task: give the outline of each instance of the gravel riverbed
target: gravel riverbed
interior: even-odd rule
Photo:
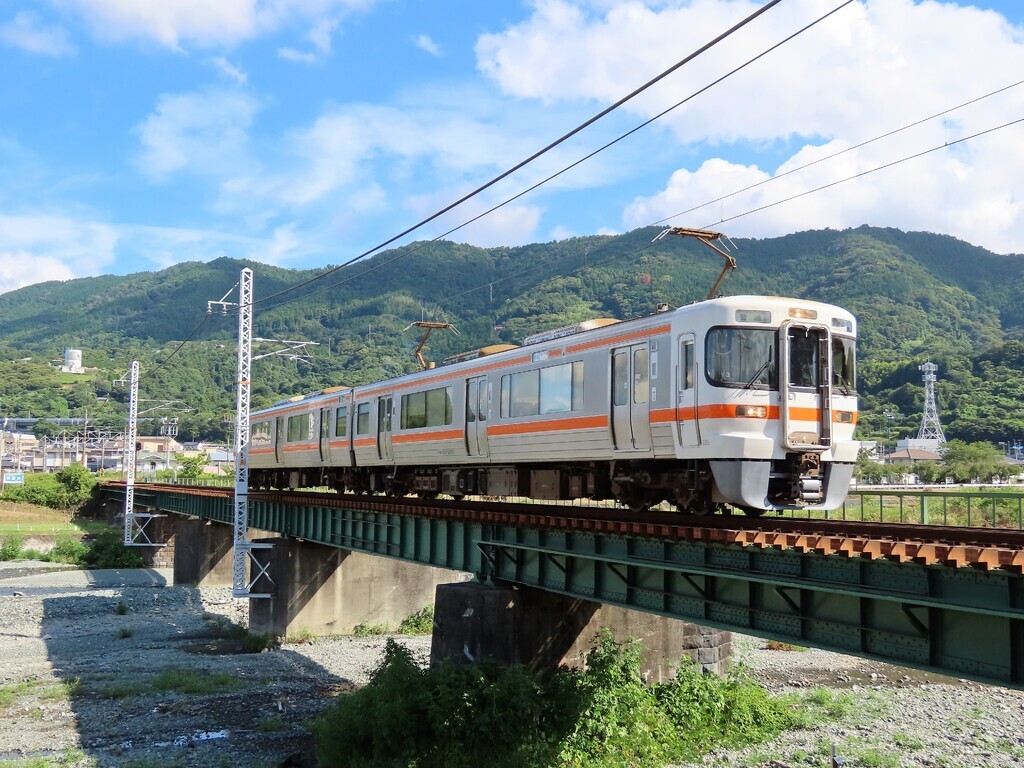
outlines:
[[[227,767],[315,766],[311,738],[304,724],[329,705],[338,694],[364,683],[381,658],[384,638],[327,638],[256,654],[237,653],[224,630],[224,618],[243,625],[247,622],[247,601],[231,599],[230,590],[171,586],[169,570],[45,572],[45,564],[0,563],[0,766],[48,758],[51,765],[153,768],[166,766]],[[769,745],[710,755],[700,766],[828,766],[830,744],[849,766],[1009,767],[1024,764],[1024,693],[932,675],[820,651],[769,651],[759,639],[736,636],[734,659],[746,666],[755,679],[774,691],[807,690],[822,685],[844,693],[845,714],[812,730],[788,732]],[[430,637],[399,638],[425,663],[429,655]]]

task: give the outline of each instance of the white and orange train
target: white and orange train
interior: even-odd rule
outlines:
[[[798,299],[741,295],[710,300],[628,321],[596,320],[531,336],[521,346],[501,345],[450,358],[443,365],[371,385],[334,388],[279,403],[251,416],[250,476],[253,487],[286,488],[324,486],[364,493],[522,496],[540,499],[614,499],[636,511],[666,499],[683,511],[708,512],[728,504],[755,515],[767,510],[837,508],[846,496],[859,447],[853,436],[858,413],[855,386],[856,318],[837,306]]]

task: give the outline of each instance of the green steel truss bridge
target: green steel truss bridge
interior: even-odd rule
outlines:
[[[1024,688],[1024,533],[1016,530],[851,522],[652,513],[633,515],[609,508],[485,503],[473,504],[301,492],[275,493],[252,492],[249,496],[249,527],[335,547],[475,574],[481,581],[502,581],[744,633],[1017,688]],[[227,489],[140,485],[135,490],[135,509],[189,516],[232,525],[232,495]],[[124,485],[108,484],[102,490],[106,501],[123,503]]]

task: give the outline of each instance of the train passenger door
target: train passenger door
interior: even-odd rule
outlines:
[[[649,410],[649,351],[646,343],[612,349],[612,429],[613,449],[621,451],[649,451],[652,447]]]
[[[467,379],[466,400],[466,414],[465,435],[468,455],[475,457],[486,457],[488,453],[487,424],[488,410],[488,397],[487,376]]]
[[[391,394],[379,397],[377,402],[378,428],[377,441],[379,458],[383,460],[392,460],[392,429],[393,399]]]
[[[331,433],[331,419],[332,407],[321,408],[320,415],[320,457],[322,462],[329,464],[331,460],[331,449],[330,445]]]
[[[678,338],[679,360],[677,371],[677,390],[676,417],[678,425],[680,443],[681,447],[695,447],[700,445],[700,436],[697,415],[697,383],[695,338],[693,334],[683,334]]]
[[[832,422],[831,397],[831,345],[829,329],[825,327],[805,326],[787,322],[782,329],[783,339],[780,370],[782,395],[781,424],[784,443],[790,450],[830,447]]]
[[[283,464],[284,448],[284,444],[287,436],[285,424],[286,420],[284,416],[279,416],[276,420],[275,443],[275,459],[277,464]]]

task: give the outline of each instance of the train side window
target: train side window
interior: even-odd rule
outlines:
[[[476,382],[471,381],[467,383],[466,408],[465,416],[467,425],[473,423],[477,420],[476,409],[477,388],[478,386]]]
[[[572,400],[572,371],[570,365],[558,365],[542,369],[540,373],[540,413],[548,413],[565,412],[571,410]]]
[[[345,437],[347,434],[347,406],[342,406],[336,409],[335,432],[335,437]]]
[[[511,397],[510,393],[511,383],[511,375],[506,375],[501,378],[500,401],[500,412],[501,418],[508,418],[510,413],[510,407]]]
[[[515,417],[535,415],[539,413],[540,379],[540,370],[534,370],[511,375],[511,399],[510,416]]]
[[[633,402],[637,404],[647,403],[649,398],[649,354],[647,348],[634,350],[634,375]]]
[[[617,406],[622,406],[628,404],[629,382],[629,366],[627,353],[623,351],[614,353],[612,362],[613,372],[613,404]]]
[[[453,422],[451,388],[447,387],[434,389],[426,392],[426,427],[449,425]]]
[[[250,440],[253,447],[269,446],[273,443],[272,434],[272,422],[268,421],[254,423],[251,428],[251,436]]]
[[[370,403],[362,403],[357,406],[356,421],[356,434],[360,435],[369,433],[370,423],[369,419]]]
[[[577,361],[572,363],[572,399],[571,409],[574,411],[582,409],[584,404],[583,394],[584,394],[584,361]]]
[[[453,422],[452,397],[450,387],[442,387],[434,389],[402,396],[401,404],[402,412],[400,424],[402,429],[412,429],[448,425]]]
[[[296,442],[308,439],[311,435],[312,424],[309,413],[290,416],[287,422],[287,442]]]
[[[681,352],[682,380],[681,385],[681,389],[685,390],[694,388],[694,344],[692,339],[682,341]]]
[[[427,426],[427,401],[426,392],[419,392],[402,396],[401,406],[402,410],[400,425],[402,429],[412,429],[421,428]]]

